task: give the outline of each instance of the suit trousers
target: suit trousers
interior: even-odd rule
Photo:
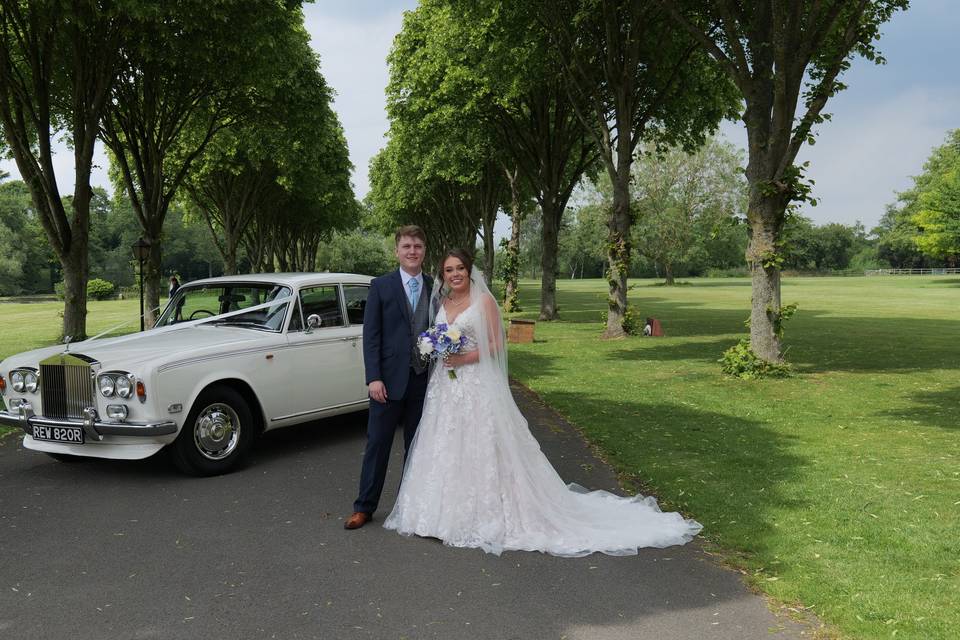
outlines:
[[[384,483],[395,431],[398,426],[402,426],[404,431],[404,463],[421,417],[426,392],[428,375],[426,372],[418,374],[411,368],[405,396],[398,400],[388,399],[386,403],[380,403],[371,399],[370,403],[366,446],[362,466],[358,497],[354,504],[354,511],[372,514],[377,510]]]

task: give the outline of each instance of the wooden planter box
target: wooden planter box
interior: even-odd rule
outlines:
[[[534,341],[534,333],[535,321],[531,320],[517,319],[511,319],[509,323],[508,338],[508,342],[513,343],[530,343]]]

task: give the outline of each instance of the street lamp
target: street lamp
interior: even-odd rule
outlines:
[[[138,260],[139,266],[139,284],[140,306],[140,332],[144,331],[144,300],[143,271],[144,263],[149,256],[151,243],[141,236],[136,243],[132,245],[133,256]]]

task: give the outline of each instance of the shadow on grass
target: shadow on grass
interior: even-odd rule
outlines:
[[[922,286],[939,286],[960,287],[960,278],[949,278],[945,279],[941,279],[931,280],[924,282]]]
[[[716,540],[709,523],[723,521],[725,530],[733,537],[725,541],[752,551],[763,550],[766,538],[780,535],[774,530],[775,514],[807,508],[807,503],[787,494],[783,489],[799,481],[799,474],[806,461],[791,451],[795,438],[775,431],[759,421],[678,404],[627,401],[613,402],[580,393],[556,392],[544,394],[544,400],[579,427],[626,479],[643,491],[657,495],[665,509],[681,509],[705,525],[704,535]]]
[[[508,357],[509,369],[511,376],[516,375],[527,380],[534,380],[552,375],[556,372],[554,365],[556,358],[552,356],[545,355],[532,350],[528,350],[520,357],[515,358],[511,360]]]
[[[643,361],[660,362],[684,360],[696,360],[708,362],[714,362],[719,359],[723,351],[734,344],[736,340],[728,339],[719,339],[707,341],[679,341],[675,340],[665,341],[659,338],[646,338],[644,339],[631,339],[630,346],[610,353],[607,358],[614,361]]]
[[[852,372],[911,371],[934,369],[957,369],[960,365],[960,343],[954,338],[958,329],[958,321],[921,318],[872,318],[836,317],[817,310],[808,310],[788,326],[785,342],[785,357],[801,372],[848,371]]]
[[[879,413],[880,415],[904,421],[917,422],[924,426],[930,426],[952,430],[960,430],[960,420],[957,413],[957,408],[960,404],[960,386],[957,386],[937,391],[922,391],[913,395],[911,399],[914,404],[898,409],[893,409]]]

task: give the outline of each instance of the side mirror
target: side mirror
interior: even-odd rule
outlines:
[[[307,318],[307,324],[309,329],[316,329],[322,325],[322,320],[320,316],[316,314],[310,314]]]

